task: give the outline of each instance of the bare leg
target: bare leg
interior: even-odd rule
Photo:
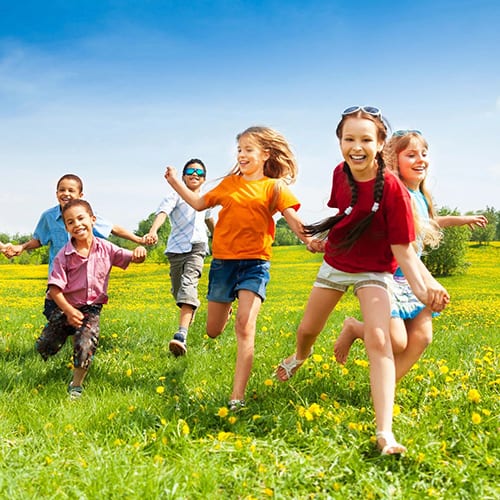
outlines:
[[[390,306],[388,292],[382,288],[373,286],[360,288],[357,292],[365,325],[364,340],[370,363],[370,383],[375,415],[377,432],[392,437],[392,423],[395,387],[395,368],[390,337]],[[400,453],[405,450],[403,446],[397,445],[390,446],[386,453]],[[382,436],[379,440],[379,447],[384,448],[389,441]]]
[[[334,345],[334,353],[337,362],[343,365],[346,361],[351,347],[355,340],[364,338],[364,324],[360,321],[352,317],[349,317],[344,320],[342,329]]]
[[[182,304],[180,308],[179,319],[179,326],[188,329],[191,324],[192,320],[194,316],[195,310],[192,305],[186,304]]]
[[[237,355],[231,400],[243,400],[245,395],[246,388],[250,375],[253,362],[256,324],[257,317],[261,307],[262,301],[260,297],[251,291],[244,290],[240,290],[238,294],[238,308],[235,325],[237,344]]]
[[[299,360],[305,360],[310,354],[312,347],[315,342],[317,337],[324,327],[327,320],[330,314],[344,293],[335,290],[317,287],[313,287],[307,303],[303,318],[297,330],[296,349],[296,353],[283,360],[285,364],[290,362],[294,356]],[[290,378],[283,366],[278,366],[276,373],[277,378],[282,381],[286,381]],[[292,374],[300,367],[300,363]]]
[[[232,310],[232,303],[224,303],[209,301],[207,311],[207,323],[206,327],[207,335],[212,338],[218,337],[223,331],[230,317],[230,314]]]
[[[88,372],[88,370],[83,368],[77,367],[75,367],[73,373],[73,378],[72,383],[73,387],[82,386],[84,380]]]
[[[408,333],[408,341],[406,349],[399,353],[395,354],[396,380],[398,381],[407,374],[413,365],[418,361],[425,350],[432,340],[432,313],[427,307],[414,318],[405,321],[406,329]]]

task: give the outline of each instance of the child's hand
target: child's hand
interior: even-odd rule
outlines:
[[[11,243],[7,243],[3,249],[1,250],[8,259],[18,256],[22,253],[23,249],[22,245],[12,245]]]
[[[83,323],[84,315],[81,311],[73,307],[71,307],[64,311],[63,311],[66,316],[67,320],[68,323],[72,326],[76,328],[77,328],[81,327]]]
[[[474,229],[476,225],[477,226],[482,227],[486,227],[488,224],[488,219],[483,215],[473,215],[471,216],[467,216],[466,219],[467,220],[466,224],[472,229]]]
[[[326,244],[325,240],[313,239],[311,239],[307,245],[307,250],[308,250],[313,253],[324,253]]]
[[[168,166],[167,165],[166,170],[164,176],[167,181],[170,185],[171,184],[177,180],[177,172],[175,168],[176,167]]]
[[[135,263],[143,263],[147,255],[147,252],[145,248],[141,246],[137,246],[133,251],[132,256],[132,262]]]
[[[158,243],[158,235],[155,233],[149,232],[148,234],[144,235],[143,240],[144,238],[144,243],[147,245],[154,245]]]
[[[441,312],[447,305],[450,301],[450,297],[447,291],[440,283],[433,279],[433,282],[427,284],[427,301],[426,305],[434,312]]]

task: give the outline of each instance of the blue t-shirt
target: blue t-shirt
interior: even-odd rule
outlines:
[[[35,239],[39,240],[42,245],[49,245],[49,275],[52,269],[54,259],[58,252],[67,244],[70,238],[63,221],[60,204],[43,212],[34,231],[33,236]],[[94,235],[101,238],[107,239],[111,233],[113,225],[100,217],[96,215],[96,221],[93,230]]]

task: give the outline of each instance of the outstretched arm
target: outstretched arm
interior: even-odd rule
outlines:
[[[164,176],[167,181],[172,187],[179,195],[185,201],[193,208],[198,211],[201,211],[207,208],[206,204],[203,197],[198,193],[190,190],[184,183],[179,180],[177,176],[177,172],[175,168],[167,165]]]
[[[131,241],[138,244],[141,244],[145,242],[145,237],[142,237],[138,236],[124,228],[120,226],[114,225],[113,226],[111,232],[114,235]]]
[[[307,246],[308,250],[313,251],[309,246],[312,240],[312,238],[304,234],[304,225],[302,221],[299,217],[296,210],[290,207],[285,209],[282,214],[291,230],[295,233],[298,238]]]
[[[391,249],[404,275],[418,299],[432,310],[438,312],[444,309],[449,301],[449,294],[432,276],[420,260],[411,244],[405,244],[403,245],[391,245]]]
[[[460,226],[467,225],[473,230],[475,226],[484,227],[488,224],[488,219],[484,215],[478,214],[479,215],[460,216],[448,215],[440,216],[436,216],[435,220],[441,228],[444,228],[454,226]]]
[[[4,255],[5,254],[7,258],[12,258],[21,255],[24,251],[28,250],[32,250],[38,248],[42,246],[41,242],[37,239],[33,238],[32,239],[22,244],[14,245],[10,243],[6,244],[3,250]]]

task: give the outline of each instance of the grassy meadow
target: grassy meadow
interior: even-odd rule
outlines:
[[[370,398],[367,358],[363,346],[356,342],[345,368],[334,363],[333,344],[345,316],[359,316],[358,305],[351,292],[345,295],[316,344],[315,353],[289,383],[281,384],[271,377],[276,364],[294,349],[295,332],[322,256],[307,253],[302,247],[276,247],[274,252],[268,296],[259,316],[254,367],[248,389],[246,410],[230,415],[225,408],[231,388],[236,346],[232,320],[224,334],[214,341],[204,334],[205,309],[202,305],[189,336],[187,357],[176,359],[169,354],[168,343],[177,325],[177,311],[169,292],[168,266],[147,263],[113,271],[109,288],[110,301],[101,314],[101,341],[80,401],[70,401],[65,390],[71,378],[71,347],[67,344],[57,356],[44,363],[32,347],[44,324],[42,308],[47,266],[0,265],[0,496],[12,499],[46,498],[55,499],[327,499],[410,499],[433,498],[456,499],[499,499],[499,435],[500,245],[469,248],[468,259],[471,265],[466,275],[441,279],[453,298],[450,307],[434,321],[434,340],[419,363],[398,386],[394,423],[395,434],[409,449],[403,458],[381,457],[374,446],[374,418]],[[200,286],[201,298],[206,294],[207,272]]]

